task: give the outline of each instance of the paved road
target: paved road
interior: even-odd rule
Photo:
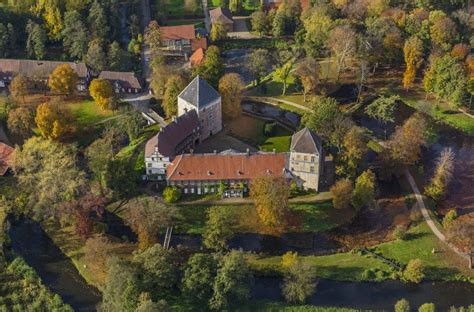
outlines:
[[[204,17],[205,28],[210,35],[211,29],[211,24],[209,12],[208,5],[208,1],[206,0],[202,0],[202,5],[205,19]]]

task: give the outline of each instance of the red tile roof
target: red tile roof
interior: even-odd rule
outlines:
[[[191,66],[199,65],[200,64],[204,61],[205,57],[205,51],[203,48],[199,48],[191,55],[190,60]]]
[[[176,157],[167,169],[167,180],[172,181],[209,180],[251,180],[264,175],[282,176],[284,172],[286,161],[286,154],[279,153],[279,154],[268,153],[266,154],[197,154],[193,155],[187,154]]]
[[[164,40],[168,40],[187,39],[191,40],[196,38],[195,35],[195,30],[194,25],[190,25],[168,26],[162,26],[160,27],[161,35],[161,39]]]
[[[14,148],[13,148],[6,144],[2,142],[0,142],[0,176],[4,176],[10,166],[11,157],[13,152],[14,152]]]
[[[195,39],[191,40],[191,47],[192,51],[195,51],[200,48],[205,49],[207,49],[207,38],[202,38],[198,39]]]

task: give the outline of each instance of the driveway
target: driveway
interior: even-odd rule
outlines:
[[[250,17],[246,16],[236,16],[232,19],[234,19],[234,31],[228,33],[228,37],[232,38],[241,39],[256,39],[260,38],[260,37],[251,33],[250,32],[247,25],[250,23]]]

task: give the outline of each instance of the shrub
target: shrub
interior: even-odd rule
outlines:
[[[394,228],[393,236],[397,239],[401,240],[405,240],[407,237],[407,231],[405,227],[400,225],[397,225],[395,229]]]
[[[435,304],[431,303],[426,303],[422,305],[421,305],[418,310],[420,312],[435,312],[436,310]]]
[[[177,187],[173,186],[166,187],[163,192],[163,195],[165,202],[169,203],[173,203],[177,202],[180,198],[181,196],[181,192]]]
[[[290,185],[289,192],[290,197],[294,197],[298,195],[300,191],[300,189],[297,184],[296,182],[292,181]]]
[[[454,220],[458,217],[456,209],[451,209],[445,216],[443,219],[442,223],[444,228],[446,229],[447,228],[452,224]]]
[[[352,198],[353,190],[353,186],[351,181],[347,179],[343,179],[337,181],[332,187],[331,185],[330,191],[333,196],[333,207],[337,209],[345,209],[350,207]]]
[[[299,260],[298,257],[298,253],[289,251],[282,256],[282,266],[285,270],[296,264]]]
[[[405,299],[400,299],[395,305],[395,312],[410,312],[410,303]]]
[[[265,123],[264,128],[264,135],[268,137],[274,135],[276,131],[277,126],[278,125],[274,122],[270,123]]]
[[[420,259],[413,259],[415,260],[410,260],[405,269],[403,273],[402,280],[406,282],[410,282],[417,283],[421,282],[425,276],[425,269],[424,265]]]

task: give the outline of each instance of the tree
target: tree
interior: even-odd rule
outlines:
[[[276,67],[273,75],[274,79],[274,81],[282,83],[283,85],[282,95],[285,95],[287,90],[288,83],[290,79],[294,64],[295,61],[294,58],[288,57],[285,55],[287,54],[285,50],[281,50],[278,57],[280,61],[281,60],[280,64]]]
[[[248,265],[240,252],[234,250],[224,256],[217,272],[213,287],[213,295],[210,301],[210,308],[217,310],[221,310],[245,301],[249,298],[250,291],[249,288],[252,281],[252,274]]]
[[[450,49],[453,42],[457,39],[458,35],[455,24],[448,16],[436,18],[434,22],[430,26],[430,35],[432,43],[437,46],[441,48],[442,50],[446,51]],[[431,19],[431,13],[430,16]]]
[[[136,139],[139,135],[142,127],[144,125],[144,121],[142,115],[138,111],[131,107],[124,107],[120,109],[120,111],[122,117],[118,125],[118,126],[123,132],[127,133],[129,139],[132,140]]]
[[[61,14],[61,10],[59,1],[36,1],[36,5],[35,5],[30,8],[33,13],[38,17],[42,17],[46,24],[46,27],[49,31],[49,37],[54,40],[60,39],[61,31],[63,28],[63,22]]]
[[[166,88],[166,84],[169,78],[169,74],[170,70],[166,65],[164,56],[160,54],[152,56],[150,64],[151,70],[151,81],[150,86],[154,93],[160,96],[165,92]]]
[[[217,21],[213,23],[212,22],[212,26],[210,34],[210,39],[215,42],[216,41],[222,40],[227,38],[227,30],[225,24],[221,21]]]
[[[255,80],[257,86],[260,82],[261,78],[267,74],[271,65],[271,57],[267,49],[255,49],[249,54],[246,61],[246,65],[245,65],[247,69],[252,75]]]
[[[431,180],[429,185],[425,189],[425,194],[430,197],[437,201],[444,198],[446,194],[448,186],[453,176],[454,170],[454,165],[455,155],[451,148],[446,148],[442,150],[442,151],[436,162],[436,168],[433,176]]]
[[[199,5],[197,0],[185,0],[184,3],[184,11],[189,14],[195,14],[199,9]]]
[[[138,270],[134,264],[116,257],[112,257],[107,263],[107,271],[105,284],[103,288],[102,307],[105,311],[114,311],[135,312],[136,309],[139,303],[139,297],[142,287],[139,277]]]
[[[313,57],[318,57],[325,43],[329,36],[330,31],[333,27],[334,22],[329,15],[327,6],[321,5],[313,8],[309,13],[306,18],[304,18],[303,22],[306,33],[304,39],[304,46],[307,54]]]
[[[287,217],[289,213],[288,203],[289,189],[284,177],[268,176],[262,176],[253,180],[250,186],[250,195],[254,201],[260,219],[263,224],[269,226],[275,231],[280,232],[286,225]]]
[[[436,307],[434,303],[425,303],[419,307],[418,312],[434,312],[436,311]]]
[[[357,210],[367,205],[373,201],[375,197],[375,176],[373,172],[369,170],[367,170],[360,175],[356,180],[355,186],[352,197],[352,204]]]
[[[326,43],[326,44],[332,52],[336,60],[337,70],[336,81],[340,81],[339,80],[340,73],[346,69],[348,65],[348,61],[353,57],[356,51],[356,34],[350,27],[346,26],[338,26],[332,30]]]
[[[231,211],[224,206],[214,206],[209,209],[205,229],[203,235],[203,243],[206,248],[212,249],[218,251],[222,251],[226,249],[227,245],[227,240],[231,238],[234,234],[235,220],[235,216],[231,212]]]
[[[8,52],[8,42],[9,36],[7,28],[4,24],[0,23],[0,56],[3,57],[7,56]]]
[[[130,57],[128,53],[128,52],[121,48],[118,42],[116,41],[115,41],[110,44],[107,56],[108,67],[113,71],[128,71],[130,68]]]
[[[69,112],[62,108],[56,103],[43,103],[38,106],[36,111],[35,122],[41,135],[45,138],[54,140],[59,141],[63,140],[69,136],[73,132],[72,123],[72,116]]]
[[[154,293],[159,293],[169,289],[173,288],[177,281],[177,268],[175,262],[174,249],[169,250],[164,248],[159,244],[156,244],[151,247],[141,252],[134,255],[134,262],[137,263],[141,270],[143,278],[143,283],[146,289]]]
[[[42,26],[30,20],[29,20],[26,27],[27,34],[28,34],[26,43],[26,47],[29,57],[33,57],[38,60],[43,59],[45,55],[45,51],[46,33]]]
[[[395,305],[395,312],[410,312],[410,303],[405,299],[400,299]]]
[[[464,220],[459,218],[454,221],[450,225],[447,230],[447,237],[449,241],[457,246],[462,250],[468,253],[472,253],[474,250],[474,224],[468,220]]]
[[[459,59],[448,54],[447,54],[442,57],[438,57],[431,62],[425,74],[423,81],[424,88],[427,93],[434,93],[436,97],[448,101],[453,108],[456,108],[462,104],[467,94],[466,73],[464,68]]]
[[[63,64],[57,66],[52,72],[49,77],[48,81],[48,85],[51,91],[68,95],[72,95],[76,89],[77,83],[79,79],[77,73],[73,70],[69,64]]]
[[[287,251],[282,257],[281,265],[283,269],[287,270],[291,267],[296,264],[300,261],[298,257],[298,253],[296,252]]]
[[[385,139],[387,136],[387,124],[390,122],[394,122],[395,118],[394,114],[397,107],[397,102],[401,98],[397,95],[393,95],[388,97],[382,96],[375,100],[365,108],[365,111],[368,116],[375,119],[380,123],[384,124],[384,131]]]
[[[199,75],[213,86],[216,87],[218,86],[218,82],[222,75],[224,70],[219,48],[216,46],[209,46],[206,55],[205,61],[193,68],[193,77]]]
[[[413,84],[414,80],[416,76],[416,72],[423,63],[423,41],[416,36],[412,36],[406,40],[403,48],[404,56],[406,67],[403,77],[403,86],[407,91]]]
[[[235,14],[236,13],[237,13],[241,10],[242,6],[242,0],[229,0],[229,4],[228,5],[231,12]]]
[[[141,198],[137,198],[131,202],[132,207],[128,210],[127,223],[138,236],[139,247],[142,251],[154,245],[157,241],[157,236],[160,229],[171,226],[173,220],[177,214],[176,208],[167,206],[153,197],[145,197]]]
[[[466,44],[462,43],[461,43],[454,45],[450,53],[451,55],[452,56],[458,58],[462,60],[466,59],[466,57],[470,54],[471,50],[470,46]]]
[[[257,33],[261,36],[267,34],[269,34],[270,30],[270,20],[267,14],[263,11],[259,10],[251,14],[251,26],[253,31]]]
[[[458,217],[457,211],[456,209],[452,209],[447,212],[442,221],[443,228],[448,229]]]
[[[365,157],[368,151],[366,140],[362,129],[358,127],[352,127],[346,134],[343,141],[342,146],[342,152],[340,155],[340,159],[341,163],[336,167],[336,173],[340,175],[346,176],[351,178],[355,177],[358,168]]]
[[[336,122],[341,120],[342,114],[338,107],[337,101],[333,98],[322,96],[315,96],[312,100],[310,106],[312,111],[305,112],[302,119],[302,124],[315,132],[319,135],[326,140],[329,140],[334,133],[336,126]]]
[[[82,22],[80,13],[76,11],[69,11],[65,13],[64,22],[64,27],[61,32],[64,47],[68,52],[71,57],[78,59],[82,59],[86,53],[87,49],[87,43],[88,41],[86,28]]]
[[[133,312],[153,312],[157,311],[164,312],[171,312],[171,310],[166,300],[162,299],[157,302],[152,301],[150,298],[149,293],[141,293],[139,299],[139,303],[136,310]]]
[[[17,148],[13,157],[13,169],[18,180],[19,187],[26,196],[28,202],[34,214],[41,218],[56,215],[55,209],[59,203],[69,200],[78,195],[78,192],[85,183],[84,173],[80,171],[76,163],[76,148],[64,145],[37,137],[32,137],[25,142],[22,147]]]
[[[420,259],[415,259],[409,261],[404,271],[403,272],[402,280],[406,282],[419,283],[424,279],[425,275],[425,267],[423,263]]]
[[[177,202],[180,198],[181,196],[181,192],[177,187],[173,186],[169,186],[165,188],[163,192],[163,197],[166,203],[173,203]]]
[[[28,78],[20,74],[16,76],[15,76],[11,82],[9,86],[9,90],[11,95],[16,102],[20,96],[22,99],[23,104],[25,104],[25,98],[24,100],[25,95],[27,95],[29,90],[30,82]]]
[[[99,78],[92,81],[89,87],[90,94],[98,106],[103,110],[107,110],[113,97],[113,90],[111,84],[108,80]]]
[[[34,119],[33,113],[28,108],[24,107],[18,107],[20,108],[12,109],[8,114],[8,119],[7,123],[8,129],[12,134],[19,137],[22,141],[25,140],[33,135],[33,129],[35,124]]]
[[[183,289],[184,293],[203,302],[208,302],[211,298],[213,294],[213,287],[215,278],[217,274],[218,264],[217,256],[212,254],[197,253],[191,256],[188,261],[184,273],[183,282]]]
[[[350,207],[352,198],[353,189],[353,185],[351,181],[347,179],[341,179],[343,180],[338,180],[335,184],[331,186],[330,191],[333,196],[333,207],[337,209],[346,209]]]
[[[108,259],[110,254],[111,248],[111,242],[106,236],[102,235],[95,235],[86,240],[84,248],[84,260],[87,264],[93,271],[95,273],[105,277],[106,271],[106,267]]]
[[[127,159],[123,159],[115,158],[116,159],[111,159],[106,167],[106,171],[103,179],[103,185],[108,188],[112,191],[112,196],[114,200],[122,200],[119,204],[116,209],[118,209],[127,202],[129,198],[136,195],[137,191],[137,175],[130,163]]]
[[[90,41],[88,47],[87,53],[85,56],[85,60],[86,64],[90,66],[95,73],[99,73],[104,70],[107,64],[107,60],[106,55],[102,46],[102,41],[99,39],[95,39]]]
[[[186,86],[186,82],[181,76],[177,75],[172,75],[168,80],[166,84],[164,97],[163,100],[163,108],[167,117],[169,118],[178,114],[178,106],[177,102],[178,100],[178,96],[181,92]]]
[[[304,92],[303,91],[304,98],[304,102],[306,102],[308,93],[314,93],[318,83],[319,83],[319,79],[320,67],[318,62],[314,58],[310,57],[306,57],[304,60],[297,64],[295,71],[296,74],[300,79],[302,83]]]
[[[240,114],[241,110],[240,104],[241,106],[242,91],[245,87],[242,77],[236,73],[230,73],[223,76],[219,81],[219,86],[218,90],[222,98],[222,112],[226,118],[234,118]]]
[[[88,21],[90,27],[92,38],[101,40],[106,41],[108,38],[108,34],[110,30],[107,20],[106,12],[101,4],[98,0],[94,0],[91,5],[89,10]]]
[[[145,30],[144,36],[144,40],[145,44],[149,46],[152,56],[153,56],[160,53],[159,52],[161,44],[161,34],[159,26],[157,21],[153,20],[149,24]]]
[[[310,265],[297,262],[289,268],[289,270],[285,273],[283,289],[282,288],[283,294],[286,300],[291,303],[304,303],[307,297],[311,296],[314,292],[316,288],[316,283],[312,267]]]

